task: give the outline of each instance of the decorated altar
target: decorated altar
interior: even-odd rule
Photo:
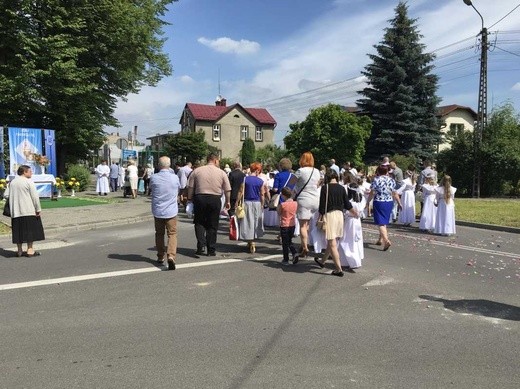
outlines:
[[[55,185],[56,181],[55,177],[51,174],[33,174],[31,179],[35,184],[38,194],[40,198],[48,198],[52,197],[53,185]],[[9,182],[15,178],[14,174],[9,176]]]

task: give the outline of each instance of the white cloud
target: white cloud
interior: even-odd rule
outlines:
[[[382,40],[389,19],[393,18],[396,1],[373,2],[361,11],[353,12],[349,4],[359,0],[336,0],[330,12],[318,16],[311,24],[303,25],[290,36],[280,36],[276,43],[268,46],[245,40],[238,41],[225,37],[215,39],[199,38],[198,42],[218,52],[240,54],[253,54],[261,50],[261,55],[242,56],[238,62],[241,74],[222,77],[222,93],[230,104],[238,102],[247,106],[258,103],[270,110],[278,123],[275,138],[279,143],[288,128],[288,124],[305,119],[308,109],[331,101],[346,105],[353,105],[357,99],[355,92],[363,88],[365,80],[359,73],[370,60],[366,54],[375,52],[373,46]],[[186,101],[212,104],[216,91],[215,69],[204,69],[209,61],[201,56],[189,60],[193,68],[182,71],[191,74],[194,78],[187,75],[163,80],[156,88],[146,88],[137,96],[129,96],[128,103],[120,103],[116,115],[122,121],[128,122],[127,115],[132,120],[139,118],[150,118],[150,123],[136,123],[154,133],[159,131],[164,122],[151,119],[179,116]],[[409,17],[418,18],[417,25],[429,52],[468,38],[464,42],[437,52],[440,64],[445,65],[460,59],[446,54],[477,44],[476,36],[480,29],[480,21],[478,15],[461,1],[439,0],[435,2],[420,0],[410,1]],[[475,108],[477,102],[479,62],[477,57],[473,59],[440,69],[443,104],[461,104]],[[517,4],[517,0],[505,0],[500,2],[480,2],[478,8],[485,18],[486,25],[490,26],[501,18]],[[518,30],[517,20],[520,9],[491,29],[505,31]],[[293,95],[325,86],[331,82],[352,79],[339,85],[332,93]],[[512,87],[510,82],[506,88],[515,91],[500,96],[500,100],[519,94],[520,85],[520,81]],[[490,73],[490,94],[494,86],[492,77],[502,73]],[[169,130],[179,131],[178,118]],[[479,56],[475,50],[468,50],[464,54]],[[461,68],[462,74],[454,74],[454,67]],[[226,72],[226,62],[218,65]],[[499,90],[493,90],[495,97],[499,97]],[[283,96],[291,97],[273,101]],[[518,73],[510,75],[517,79]]]
[[[250,54],[258,52],[260,49],[260,43],[243,39],[237,41],[227,37],[222,37],[215,39],[208,39],[204,37],[199,37],[198,42],[218,52],[227,53],[232,53],[240,55],[243,54]]]

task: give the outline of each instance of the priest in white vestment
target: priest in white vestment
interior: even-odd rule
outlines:
[[[95,170],[97,177],[96,192],[100,195],[106,195],[110,191],[109,186],[109,180],[110,168],[107,164],[107,160],[103,160],[100,165],[97,166]]]

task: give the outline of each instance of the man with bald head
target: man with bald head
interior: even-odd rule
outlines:
[[[169,270],[175,270],[175,263],[177,247],[177,223],[178,205],[177,200],[180,184],[177,176],[170,167],[171,167],[170,157],[163,156],[159,158],[158,164],[159,172],[150,176],[150,185],[152,205],[152,213],[154,217],[155,231],[155,240],[157,252],[157,263],[163,264],[166,256]],[[164,241],[165,231],[168,239],[167,246]]]

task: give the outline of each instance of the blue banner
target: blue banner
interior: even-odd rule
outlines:
[[[123,149],[122,152],[122,161],[126,161],[130,159],[138,160],[137,159],[137,151],[135,150]]]
[[[57,177],[57,163],[56,152],[55,135],[55,131],[46,129],[44,130],[45,148],[45,154],[50,161],[50,164],[47,168],[46,173],[51,174]]]
[[[30,166],[35,174],[43,174],[43,169],[35,162],[35,154],[42,154],[42,129],[14,128],[9,128],[10,169],[10,175],[16,175],[17,170],[20,165],[26,165]]]

